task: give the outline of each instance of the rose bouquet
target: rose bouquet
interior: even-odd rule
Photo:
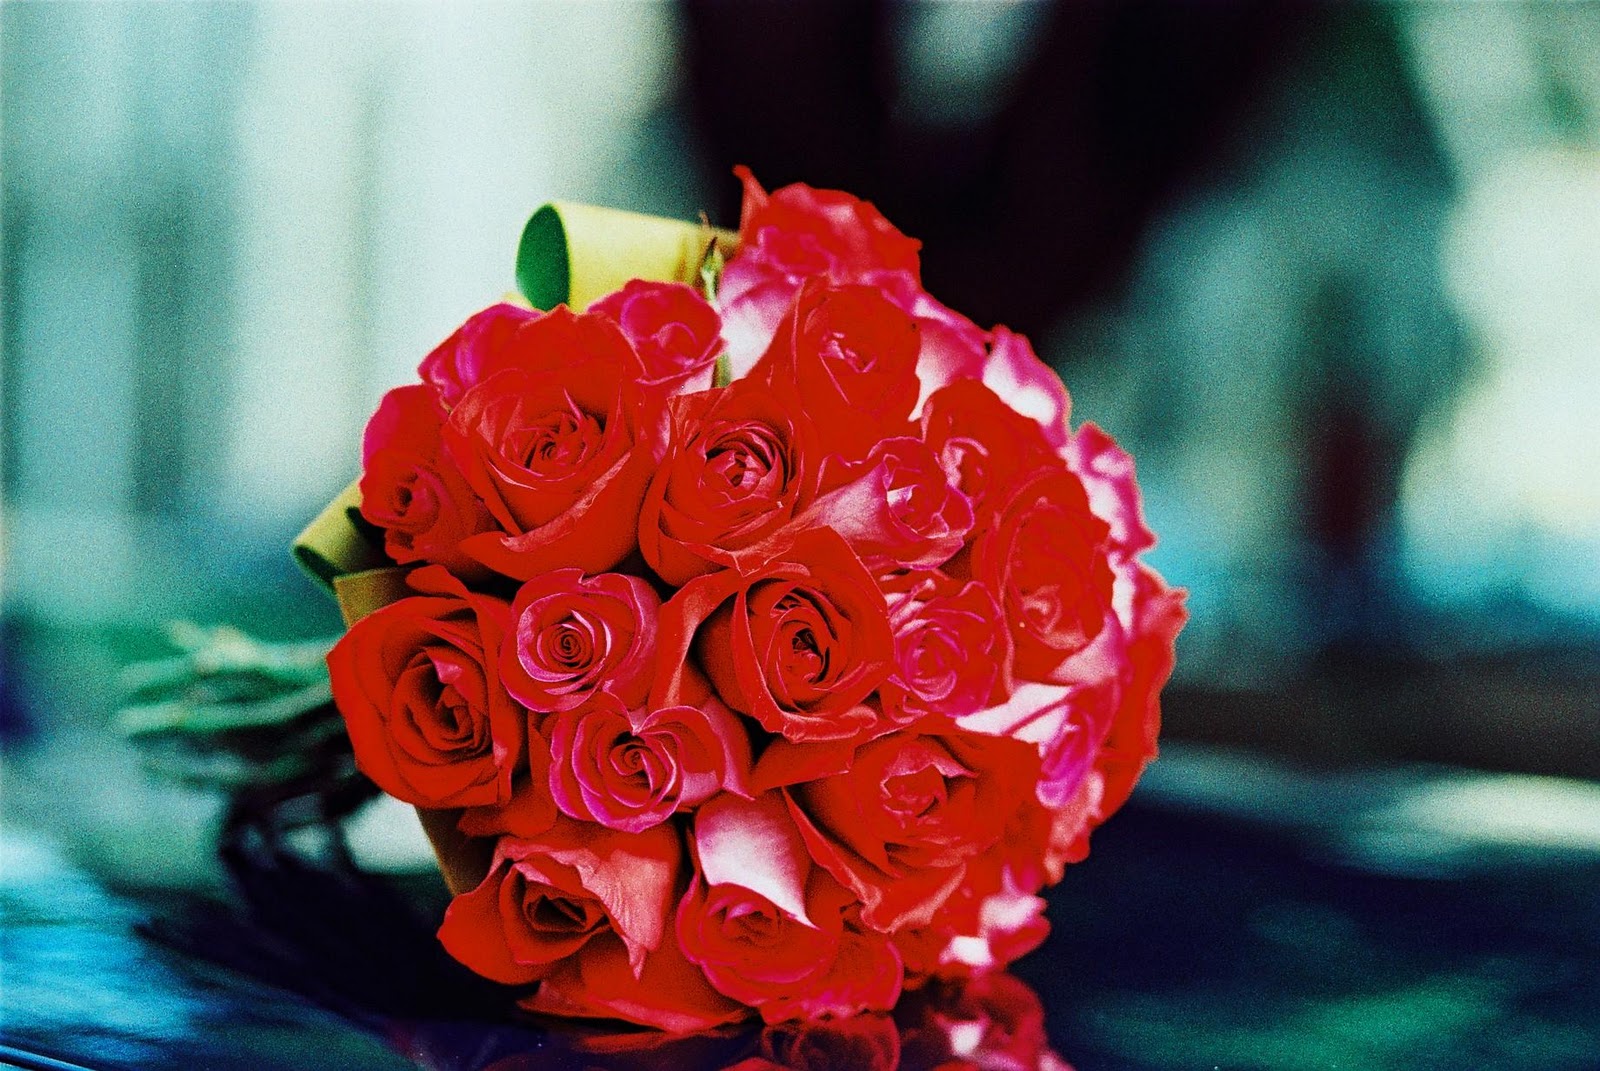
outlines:
[[[885,1009],[930,978],[988,973],[1036,946],[1048,930],[1038,892],[1086,854],[1089,831],[1120,806],[1155,749],[1159,692],[1171,670],[1183,598],[1138,558],[1149,545],[1130,458],[1093,424],[1070,429],[1068,392],[1019,334],[982,330],[922,290],[916,243],[855,197],[796,184],[768,194],[742,169],[746,196],[738,235],[575,207],[541,210],[525,233],[517,275],[534,308],[506,302],[474,315],[420,364],[420,382],[390,390],[365,429],[357,527],[383,548],[358,562],[311,531],[304,552],[334,582],[352,628],[329,655],[332,688],[361,769],[385,791],[418,807],[455,896],[438,934],[447,951],[482,976],[526,989],[520,1004],[538,1013],[615,1018],[681,1032],[758,1015],[770,1023]],[[358,498],[349,494],[328,516],[340,521]]]

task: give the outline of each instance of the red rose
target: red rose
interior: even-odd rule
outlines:
[[[921,412],[923,440],[940,459],[950,483],[969,499],[976,513],[983,513],[985,505],[1015,485],[1022,477],[1053,461],[1053,451],[1036,423],[1014,412],[996,393],[976,380],[959,380],[934,392]]]
[[[712,986],[736,1000],[757,1008],[768,1022],[891,1008],[901,989],[901,967],[898,955],[883,936],[856,931],[843,914],[853,898],[824,872],[813,866],[779,793],[768,793],[751,801],[723,794],[706,803],[695,816],[694,841],[700,868],[678,909],[676,929],[684,955],[701,966]]]
[[[767,730],[797,741],[838,739],[855,735],[875,722],[877,713],[861,705],[889,673],[893,646],[883,594],[843,539],[826,528],[801,532],[777,559],[747,573],[728,571],[692,580],[662,607],[659,675],[651,696],[653,706],[675,705],[684,693],[685,664],[692,649],[722,699],[733,709],[757,719]]]
[[[634,377],[633,350],[612,322],[596,315],[579,317],[559,308],[521,329],[520,342],[539,357],[541,368],[501,370],[469,389],[452,411],[443,431],[444,447],[504,531],[483,533],[466,539],[462,550],[496,571],[524,580],[566,566],[594,573],[611,569],[635,548],[638,508],[655,462],[654,427]]]
[[[872,204],[841,191],[818,189],[797,182],[767,194],[748,168],[741,165],[734,170],[745,187],[740,226],[741,250],[761,247],[763,243],[776,243],[766,260],[774,267],[797,275],[826,274],[840,278],[879,269],[918,271],[921,242],[898,231]]]
[[[652,282],[632,279],[620,290],[593,303],[587,311],[614,320],[632,344],[641,366],[640,384],[650,391],[666,397],[711,388],[715,362],[721,347],[719,314],[692,288],[682,283]]]
[[[944,563],[959,551],[973,524],[973,512],[965,496],[951,486],[939,458],[920,441],[912,438],[890,438],[875,445],[864,461],[855,464],[839,463],[825,467],[824,485],[835,487],[820,498],[798,523],[807,527],[828,527],[844,536],[866,565],[875,570],[902,568],[929,569]]]
[[[583,704],[602,687],[629,706],[643,702],[653,673],[659,597],[648,584],[636,577],[610,573],[587,577],[579,569],[556,569],[524,583],[513,598],[508,642],[502,648],[501,671],[507,690],[533,711],[567,711]]]
[[[462,812],[457,822],[458,829],[469,837],[494,838],[507,834],[524,839],[542,836],[555,824],[559,811],[549,789],[551,752],[547,731],[540,723],[548,720],[539,715],[529,715],[527,719],[525,761],[519,764],[514,776],[510,800],[502,805],[470,808]]]
[[[819,277],[835,284],[865,282],[873,272],[900,272],[920,291],[918,251],[921,243],[900,233],[871,204],[841,191],[821,190],[797,183],[767,194],[746,167],[735,168],[744,185],[739,251],[722,274],[719,296],[735,376],[742,376],[771,340],[779,323],[805,278]]]
[[[695,807],[724,788],[742,793],[750,767],[749,739],[743,724],[712,697],[700,705],[630,711],[611,693],[599,693],[582,707],[552,718],[550,789],[560,809],[572,817],[633,833],[665,821],[673,813]]]
[[[895,636],[894,670],[879,690],[886,715],[903,725],[931,715],[954,719],[987,707],[997,686],[1003,687],[1008,674],[1009,648],[1003,618],[993,596],[981,583],[957,581],[939,572],[910,572],[887,578],[882,584],[889,603],[889,620]]]
[[[413,572],[409,581],[421,594],[403,599],[360,619],[333,647],[328,657],[333,697],[344,718],[359,768],[388,794],[418,806],[433,808],[499,806],[510,802],[513,773],[525,752],[525,713],[500,684],[497,651],[508,620],[507,604],[491,597],[472,593],[442,567],[427,566]]]
[[[646,560],[662,579],[676,586],[723,566],[740,564],[744,555],[790,522],[814,497],[819,471],[816,434],[807,414],[777,400],[758,385],[741,379],[725,389],[675,399],[671,406],[672,431],[668,451],[646,494],[639,521],[639,545]]]
[[[989,504],[972,548],[970,567],[972,577],[985,583],[999,597],[1013,639],[1015,676],[1024,680],[1070,683],[1072,678],[1064,663],[1099,634],[1111,606],[1112,572],[1107,556],[1108,526],[1092,513],[1081,481],[1060,463],[1039,470]]]
[[[517,342],[519,329],[544,314],[506,303],[500,303],[475,314],[424,359],[418,369],[421,379],[435,391],[444,410],[453,407],[469,388],[496,371],[518,365],[522,352]]]
[[[928,924],[962,879],[967,861],[1000,840],[1008,816],[1024,801],[1038,777],[1038,759],[1035,747],[1015,741],[958,732],[939,735],[898,732],[863,745],[847,773],[790,788],[796,819],[812,855],[862,900],[862,921],[883,932]]]
[[[747,1018],[750,1010],[713,989],[698,966],[687,959],[670,932],[657,950],[647,953],[639,969],[632,968],[624,945],[614,941],[592,941],[580,954],[566,959],[542,980],[535,994],[518,1002],[522,1008],[538,1014],[625,1021],[679,1034],[698,1032]]]
[[[368,424],[363,438],[363,472],[360,484],[362,516],[385,531],[385,553],[399,564],[426,561],[444,565],[459,574],[478,570],[478,564],[459,552],[462,539],[493,526],[486,510],[451,462],[442,456],[440,442],[441,413],[433,390],[415,384],[388,391]]]
[[[827,429],[827,448],[851,461],[865,456],[875,444],[886,437],[910,434],[909,417],[918,398],[917,359],[920,342],[916,323],[872,286],[829,287],[808,282],[799,292],[770,346],[748,375],[752,381],[763,385],[788,406],[805,411],[819,429]]]
[[[477,888],[453,898],[438,936],[449,953],[479,975],[507,984],[526,984],[545,977],[565,958],[583,954],[591,945],[619,948],[637,977],[647,955],[669,940],[668,915],[674,900],[682,852],[678,834],[670,824],[639,833],[620,833],[562,819],[539,840],[500,839],[490,871]]]

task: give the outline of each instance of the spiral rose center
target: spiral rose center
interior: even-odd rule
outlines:
[[[829,360],[841,362],[857,372],[870,372],[875,368],[876,360],[874,356],[854,348],[842,332],[834,331],[826,334],[820,341],[819,351]]]
[[[781,451],[771,438],[753,429],[742,429],[738,432],[719,439],[707,454],[706,478],[717,491],[736,499],[748,498],[776,479],[781,480]]]
[[[604,437],[604,421],[580,408],[568,395],[566,408],[551,411],[532,421],[519,436],[523,441],[518,452],[520,462],[528,471],[537,475],[562,475],[579,466],[595,452]]]
[[[953,437],[944,444],[939,458],[949,481],[953,486],[973,500],[981,499],[987,490],[988,480],[988,453],[982,444],[969,438]]]
[[[591,904],[575,902],[567,896],[545,894],[531,897],[524,910],[530,927],[538,931],[568,934],[581,934],[596,928],[600,921]]]
[[[945,778],[933,767],[925,767],[915,772],[889,777],[884,783],[883,800],[884,808],[905,822],[926,817],[946,801],[948,791]]]
[[[540,637],[540,653],[545,664],[552,667],[570,671],[581,671],[593,663],[595,659],[596,638],[588,623],[575,617],[558,623],[545,630]]]
[[[798,621],[789,621],[784,623],[781,644],[783,672],[788,676],[813,683],[824,678],[827,674],[829,661],[826,653],[818,642],[815,632],[808,624]]]
[[[739,903],[727,910],[722,927],[725,935],[736,941],[761,946],[775,943],[781,936],[782,922],[772,911],[753,903]]]
[[[954,690],[958,679],[957,668],[960,664],[961,650],[958,640],[944,630],[931,625],[919,630],[902,665],[905,676],[925,699],[936,701],[948,697]]]

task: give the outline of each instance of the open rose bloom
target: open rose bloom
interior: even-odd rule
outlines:
[[[390,593],[360,615],[329,657],[334,692],[362,770],[385,791],[419,808],[455,895],[438,932],[444,947],[471,970],[518,989],[526,1009],[690,1031],[755,1016],[773,1024],[885,1010],[930,979],[986,976],[1039,945],[1048,929],[1039,892],[1087,853],[1090,831],[1121,805],[1156,748],[1160,691],[1171,672],[1184,598],[1139,559],[1154,541],[1143,521],[1131,458],[1092,423],[1072,428],[1067,390],[1019,334],[979,327],[922,290],[917,243],[851,195],[793,185],[768,194],[744,171],[746,193],[737,249],[719,276],[692,263],[676,282],[637,278],[584,308],[495,305],[473,316],[421,362],[418,382],[391,390],[370,420],[363,443],[359,511],[382,544]]]

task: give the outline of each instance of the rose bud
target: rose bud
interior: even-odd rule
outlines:
[[[898,568],[931,569],[947,561],[960,550],[973,522],[973,512],[965,496],[950,485],[937,457],[917,439],[891,437],[875,446],[865,460],[857,464],[837,463],[825,466],[824,486],[832,486],[798,522],[802,527],[828,527],[844,536],[865,564],[875,571]]]
[[[916,322],[871,286],[828,286],[809,282],[802,287],[766,353],[749,373],[752,381],[766,386],[783,403],[805,411],[819,429],[827,429],[829,450],[850,461],[864,458],[875,444],[888,437],[911,434],[909,419],[920,392],[916,372],[920,340]]]
[[[668,914],[674,900],[682,849],[676,829],[666,824],[641,833],[621,833],[563,819],[537,841],[506,837],[498,842],[490,871],[477,888],[453,898],[437,936],[451,955],[478,974],[506,984],[526,984],[548,975],[558,963],[596,946],[620,950],[636,977],[647,955],[668,940]]]
[[[730,708],[755,718],[766,729],[795,741],[843,739],[870,728],[878,715],[862,703],[888,675],[894,648],[883,594],[843,539],[828,529],[802,531],[779,557],[747,574],[730,570],[691,581],[663,606],[657,680],[652,690],[652,706],[677,705],[686,691],[685,666],[692,649],[719,695]]]
[[[885,714],[897,723],[906,724],[931,716],[953,719],[984,709],[1008,673],[1009,648],[1003,618],[994,598],[981,583],[957,581],[939,572],[909,572],[888,577],[881,583],[889,603],[889,621],[895,637],[894,669],[879,690]]]
[[[1014,650],[1013,670],[1018,679],[1070,684],[1072,676],[1065,662],[1097,636],[1110,612],[1113,575],[1107,555],[1109,527],[1092,513],[1081,481],[1060,462],[1037,470],[1003,496],[994,496],[972,548],[969,574],[997,594],[1007,619]]]
[[[345,721],[359,768],[387,793],[413,805],[432,808],[499,806],[510,802],[513,773],[525,751],[525,713],[499,682],[497,650],[508,621],[509,607],[498,599],[473,593],[442,567],[426,566],[411,573],[410,584],[422,593],[390,604],[357,621],[328,654],[333,698]]]
[[[506,303],[500,303],[475,314],[425,358],[418,369],[421,379],[437,393],[442,409],[446,412],[456,404],[469,388],[496,371],[519,364],[518,330],[524,325],[540,318],[542,313]]]
[[[676,930],[684,954],[702,968],[713,987],[740,1002],[756,1007],[767,1022],[891,1008],[900,993],[902,972],[898,955],[883,935],[860,932],[846,921],[845,912],[853,897],[811,861],[779,793],[768,793],[751,801],[723,794],[706,803],[695,816],[694,843],[699,869],[677,911]]]
[[[863,923],[888,933],[906,926],[926,926],[962,880],[967,861],[1000,840],[1007,817],[1028,797],[1038,776],[1039,761],[1035,746],[1010,740],[953,731],[939,736],[901,731],[863,745],[848,772],[788,789],[799,827],[812,856],[861,899]]]
[[[654,662],[659,597],[649,585],[635,577],[610,572],[586,578],[579,569],[558,569],[539,576],[522,585],[513,598],[508,642],[502,647],[501,672],[508,691],[530,709],[543,712],[569,710],[586,702],[603,687],[631,706],[642,702],[649,688]]]
[[[719,314],[693,288],[681,283],[651,282],[637,279],[589,306],[588,312],[607,317],[617,324],[632,344],[641,366],[640,385],[663,398],[710,388],[721,342]]]
[[[639,521],[639,545],[648,564],[668,583],[679,587],[696,576],[741,563],[750,551],[789,523],[814,497],[820,470],[815,430],[805,413],[783,403],[749,380],[738,380],[726,389],[682,397],[671,404],[671,444],[646,493]]]
[[[539,367],[501,370],[469,389],[452,411],[443,431],[445,449],[503,530],[468,537],[462,550],[499,573],[525,580],[560,567],[576,567],[590,573],[608,571],[635,549],[639,505],[655,464],[655,429],[634,377],[637,364],[629,344],[615,325],[600,316],[578,316],[559,308],[519,330],[519,342],[537,359]]]
[[[934,392],[921,412],[922,439],[940,459],[951,485],[965,495],[980,518],[991,499],[1001,496],[1022,477],[1053,461],[1054,454],[1037,424],[1013,411],[1000,397],[977,380],[959,380]]]
[[[701,705],[630,711],[611,693],[598,693],[583,707],[557,714],[552,720],[550,790],[559,808],[570,816],[622,831],[637,832],[664,821],[675,812],[692,809],[724,788],[743,793],[750,768],[750,744],[744,724],[710,696]]]

